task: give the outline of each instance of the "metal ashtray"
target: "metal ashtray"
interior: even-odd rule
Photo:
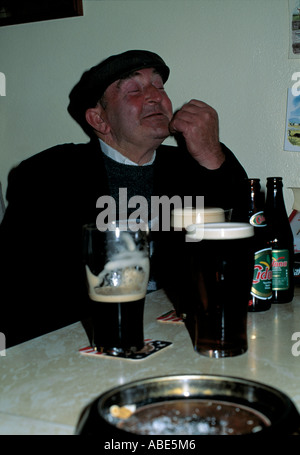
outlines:
[[[139,435],[233,435],[296,434],[300,427],[300,416],[293,402],[282,392],[266,385],[256,382],[234,377],[211,375],[179,375],[142,379],[110,390],[104,393],[86,407],[80,418],[76,430],[77,434],[99,434],[119,436],[129,433]]]

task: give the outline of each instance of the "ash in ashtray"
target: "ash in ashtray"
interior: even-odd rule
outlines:
[[[117,426],[121,429],[131,433],[147,435],[236,435],[254,433],[260,431],[271,424],[270,420],[265,416],[252,408],[229,402],[197,399],[191,400],[175,400],[157,403],[152,404],[138,408],[129,418],[118,422]]]

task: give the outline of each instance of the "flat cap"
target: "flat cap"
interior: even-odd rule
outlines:
[[[111,56],[85,72],[79,81],[74,87],[70,93],[68,110],[70,114],[83,128],[86,124],[85,117],[86,110],[91,107],[95,107],[97,103],[109,85],[116,81],[129,75],[133,72],[143,68],[155,68],[159,73],[165,83],[168,78],[170,70],[163,60],[160,56],[152,52],[144,50],[130,50],[123,53]]]

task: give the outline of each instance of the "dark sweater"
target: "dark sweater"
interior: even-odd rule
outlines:
[[[128,216],[134,211],[136,207],[128,207],[128,202],[133,196],[138,195],[145,197],[149,208],[148,215],[148,219],[150,219],[151,197],[153,193],[154,175],[154,164],[143,166],[138,166],[119,163],[110,158],[105,155],[103,155],[105,167],[107,173],[109,185],[110,194],[116,202],[117,213],[119,213],[119,188],[126,188],[127,198],[127,202],[126,207]]]

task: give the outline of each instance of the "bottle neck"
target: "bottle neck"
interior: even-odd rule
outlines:
[[[259,179],[249,179],[248,182],[248,207],[249,215],[251,215],[259,211],[263,210],[263,207],[261,195],[261,189],[259,181]]]
[[[265,211],[267,216],[277,216],[275,217],[282,216],[287,217],[287,213],[286,210],[283,196],[282,183],[280,182],[272,184],[268,182],[267,189],[267,194]]]

